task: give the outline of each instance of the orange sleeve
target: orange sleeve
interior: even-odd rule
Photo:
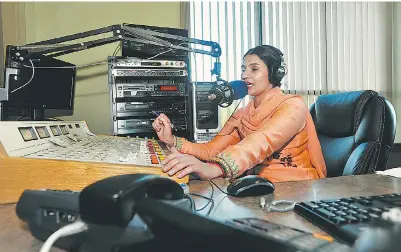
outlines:
[[[301,98],[291,98],[282,103],[273,114],[269,121],[258,130],[246,136],[243,140],[236,144],[231,145],[226,148],[220,153],[213,157],[210,161],[220,164],[225,171],[225,176],[229,178],[235,178],[239,176],[247,170],[253,167],[272,155],[275,151],[280,149],[285,144],[305,126],[307,109]]]
[[[238,132],[237,126],[240,121],[241,116],[245,109],[240,109],[236,111],[226,123],[218,135],[217,135],[210,141],[206,143],[193,143],[183,138],[179,137],[174,137],[174,146],[182,153],[193,155],[199,159],[204,160],[208,160],[222,151],[228,147],[228,146],[237,144],[240,140],[240,136]]]

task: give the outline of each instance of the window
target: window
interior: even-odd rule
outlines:
[[[190,36],[196,38],[215,41],[222,46],[222,78],[226,80],[235,80],[240,78],[241,57],[249,48],[262,44],[269,44],[277,47],[283,51],[289,74],[283,79],[283,90],[301,95],[309,106],[320,94],[369,89],[375,90],[390,99],[392,80],[392,3],[384,2],[228,2],[194,2],[189,3],[190,8],[189,23]],[[212,57],[198,54],[192,57],[192,81],[211,81]],[[227,118],[227,114],[231,114],[236,104],[221,111],[223,115],[222,124]]]

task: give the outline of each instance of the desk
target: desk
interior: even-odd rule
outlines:
[[[276,189],[274,193],[266,196],[268,201],[282,199],[293,200],[298,202],[333,198],[376,195],[392,193],[401,193],[401,179],[380,175],[361,175],[359,176],[351,176],[296,182],[275,183]],[[264,213],[259,206],[259,197],[239,198],[228,197],[215,188],[214,195],[215,207],[211,214],[211,218],[222,219],[244,217],[260,217],[275,223],[281,224],[311,232],[322,232],[321,230],[293,212],[281,213]],[[15,204],[10,204],[6,205],[0,205],[0,247],[2,251],[15,252],[13,251],[23,252],[39,252],[42,243],[31,236],[25,224],[18,219],[15,213]],[[211,190],[209,183],[202,181],[190,181],[190,192],[210,196]],[[216,184],[224,190],[229,183],[222,179],[215,179]],[[206,200],[194,197],[198,209],[207,201]],[[60,252],[58,248],[51,251]]]

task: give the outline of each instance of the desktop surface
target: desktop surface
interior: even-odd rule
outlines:
[[[347,176],[306,181],[275,183],[276,189],[274,193],[266,196],[267,201],[284,199],[299,202],[344,197],[377,195],[401,192],[401,179],[387,176],[371,174],[371,175]],[[262,218],[271,222],[310,232],[326,233],[293,211],[282,213],[275,212],[267,213],[263,212],[259,205],[259,197],[237,198],[225,195],[215,188],[214,191],[214,197],[215,206],[209,217],[221,220],[246,217],[255,217]],[[38,251],[43,243],[37,240],[32,237],[26,225],[17,218],[15,211],[15,204],[0,205],[0,243],[4,251]],[[208,182],[200,181],[190,181],[190,192],[204,195],[208,197],[211,193],[211,187]],[[215,179],[215,183],[224,190],[229,183],[223,179]],[[202,207],[207,201],[197,197],[193,197],[196,203],[197,208]],[[200,213],[203,214],[208,211],[208,206]],[[64,250],[54,249],[57,252]]]

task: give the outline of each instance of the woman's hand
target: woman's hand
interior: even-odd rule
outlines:
[[[174,139],[172,133],[171,121],[170,120],[166,115],[162,113],[156,118],[152,124],[152,126],[157,133],[158,137],[159,137],[160,141],[164,142],[166,145],[170,147],[174,145]]]
[[[174,174],[178,173],[176,177],[181,178],[191,173],[194,173],[198,175],[200,179],[207,180],[222,176],[223,174],[222,170],[218,166],[211,164],[205,163],[191,155],[179,153],[173,146],[170,150],[172,151],[171,154],[166,157],[162,162],[163,167],[162,168],[164,172],[166,172],[171,176],[176,175]]]

